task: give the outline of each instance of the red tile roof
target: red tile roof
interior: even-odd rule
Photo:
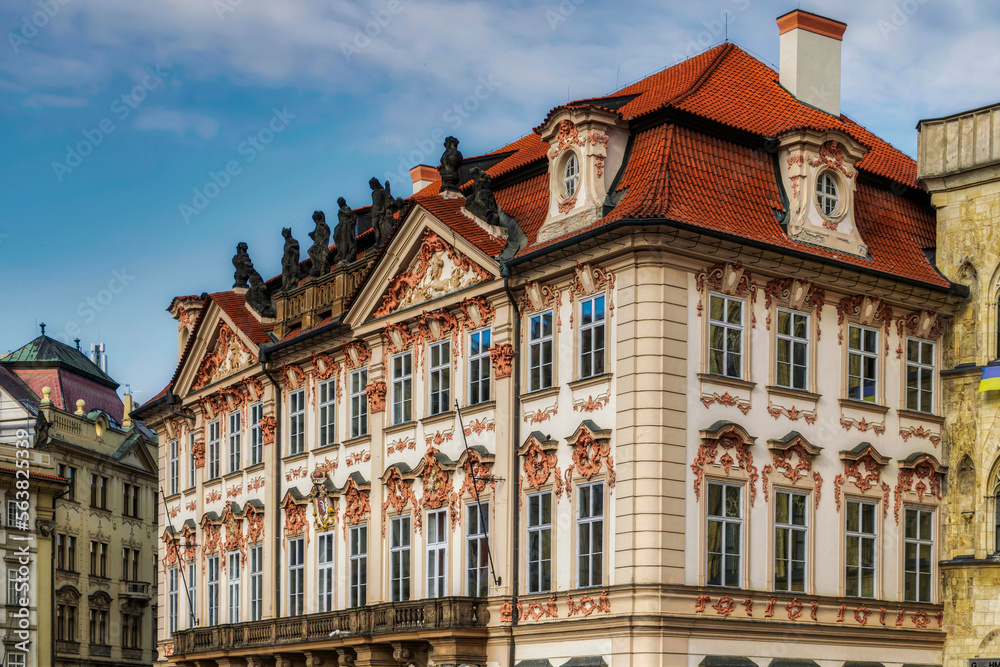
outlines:
[[[49,398],[55,406],[65,411],[76,412],[76,400],[84,399],[86,412],[98,409],[104,411],[116,422],[121,423],[123,417],[124,405],[115,390],[61,368],[16,368],[12,371],[39,397],[43,396],[42,388],[48,385],[52,390]]]

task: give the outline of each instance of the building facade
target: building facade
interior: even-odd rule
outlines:
[[[815,77],[839,77],[842,24],[798,10],[780,18],[783,72],[777,73],[728,43],[604,97],[554,108],[534,133],[493,153],[465,159],[449,137],[440,168],[416,167],[412,198],[396,200],[373,178],[373,206],[352,210],[342,201],[334,234],[318,211],[307,261],[286,229],[282,276],[264,282],[239,244],[233,290],[174,299],[169,309],[179,323],[179,366],[164,392],[134,413],[159,432],[166,504],[159,576],[160,659],[183,665],[626,665],[937,664],[944,641],[942,594],[937,582],[946,469],[941,457],[943,332],[965,290],[939,275],[925,249],[934,247],[934,213],[911,160],[846,117]]]
[[[119,385],[78,350],[43,335],[0,360],[1,389],[6,389],[3,405],[4,443],[16,427],[30,433],[33,455],[47,462],[51,470],[39,470],[59,485],[45,506],[47,516],[38,529],[47,531],[47,552],[37,569],[37,581],[45,584],[45,615],[39,625],[49,638],[46,647],[48,655],[36,665],[139,665],[152,663],[156,620],[154,600],[157,540],[156,435],[126,415],[132,400],[126,395],[127,408],[115,391]]]
[[[970,295],[954,318],[944,355],[945,436],[948,464],[952,472],[947,509],[942,569],[948,639],[944,653],[945,666],[966,665],[969,658],[1000,656],[1000,646],[995,629],[999,619],[995,601],[1000,593],[1000,523],[997,500],[1000,489],[1000,453],[996,433],[1000,402],[996,391],[977,392],[984,366],[992,366],[1000,356],[1000,342],[998,322],[1000,298],[1000,253],[992,242],[1000,199],[1000,174],[995,159],[1000,147],[990,129],[999,117],[997,105],[919,123],[919,176],[930,192],[937,215],[937,265],[945,276],[968,287]]]

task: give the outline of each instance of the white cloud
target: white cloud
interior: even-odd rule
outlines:
[[[78,108],[87,106],[88,101],[85,97],[57,95],[38,93],[28,95],[22,102],[22,106],[29,109],[36,110],[51,108]]]
[[[204,139],[210,139],[216,135],[220,126],[219,122],[213,118],[199,113],[175,111],[158,108],[150,108],[142,111],[132,126],[135,130],[172,132],[179,137],[184,136],[190,131]]]

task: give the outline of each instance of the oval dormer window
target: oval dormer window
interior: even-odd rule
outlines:
[[[563,181],[565,197],[573,197],[577,190],[579,182],[580,173],[579,162],[577,156],[574,152],[570,152],[565,164],[564,169]]]
[[[832,216],[837,210],[839,201],[838,188],[836,181],[830,173],[821,173],[817,181],[817,198],[820,212],[825,216]]]

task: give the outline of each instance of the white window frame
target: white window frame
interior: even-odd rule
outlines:
[[[368,435],[368,419],[367,384],[368,368],[361,368],[350,373],[351,390],[350,398],[351,420],[351,439]]]
[[[580,160],[575,151],[570,150],[566,159],[563,165],[562,176],[562,188],[566,198],[571,198],[578,192],[581,173],[580,164]]]
[[[936,361],[936,344],[924,339],[913,337],[906,337],[906,377],[905,386],[906,398],[905,402],[907,410],[929,414],[933,414],[935,407]],[[916,405],[911,403],[911,395],[912,373],[916,373],[917,381],[913,389],[916,393]],[[930,390],[922,390],[920,381],[925,374],[929,375]],[[918,355],[917,360],[911,360],[911,352],[914,345]],[[930,362],[925,361],[924,354],[929,349]]]
[[[26,667],[27,654],[22,653],[11,652],[7,654],[7,667]]]
[[[430,359],[430,386],[429,415],[435,415],[448,412],[450,406],[451,386],[451,345],[450,340],[443,340],[431,344],[429,349]]]
[[[178,568],[175,566],[168,569],[168,635],[173,636],[176,632],[178,628]]]
[[[426,546],[427,584],[427,598],[434,598],[445,597],[447,593],[448,553],[448,508],[428,511],[426,515],[426,528],[427,542]]]
[[[775,489],[774,540],[774,591],[797,593],[806,593],[808,586],[809,564],[808,534],[809,526],[809,494],[783,489]],[[804,506],[801,524],[795,523],[792,505],[795,498],[804,499]],[[794,588],[792,573],[796,563],[801,563],[802,573],[801,588]],[[797,536],[801,536],[803,554],[801,559],[794,558],[794,543]],[[786,504],[786,521],[780,521],[778,513],[782,503]],[[779,561],[783,563],[785,573],[783,581],[779,579]],[[783,541],[785,558],[779,558],[779,543]]]
[[[169,441],[169,483],[170,495],[178,494],[179,490],[179,443],[176,438]]]
[[[903,553],[904,579],[903,589],[905,602],[924,603],[933,604],[935,587],[934,544],[935,532],[934,527],[935,511],[925,507],[904,507],[904,549]],[[930,515],[929,527],[930,535],[926,536],[920,533],[920,518],[922,514]],[[910,512],[917,515],[915,525],[918,534],[914,536],[908,535]],[[928,564],[928,569],[924,570],[920,567],[919,551],[927,549],[928,555],[926,560]],[[915,595],[909,595],[907,589],[907,582],[911,577],[915,577],[914,590]],[[926,597],[921,595],[920,584],[922,579],[926,580],[927,588]],[[916,558],[911,562],[908,553],[912,547],[916,552]]]
[[[288,455],[291,456],[305,452],[305,389],[300,389],[289,393],[289,444]]]
[[[358,607],[365,606],[367,599],[367,571],[368,527],[366,523],[355,526],[351,526],[349,532],[349,586],[350,592],[349,607]]]
[[[412,351],[407,351],[391,357],[392,371],[393,424],[396,425],[411,422],[413,415],[412,407],[413,396]]]
[[[469,394],[468,401],[469,405],[474,405],[491,400],[491,361],[490,357],[491,331],[489,327],[470,332],[469,337]]]
[[[466,507],[466,548],[467,552],[466,577],[467,595],[473,597],[489,597],[489,551],[488,541],[489,519],[489,503],[486,499],[476,503],[469,503]]]
[[[596,294],[580,301],[580,328],[579,373],[580,380],[601,375],[605,373],[607,360],[606,353],[606,294]],[[589,318],[586,312],[589,305],[591,311]],[[599,333],[600,343],[596,343]]]
[[[304,537],[289,538],[287,542],[288,566],[288,577],[287,582],[288,586],[287,599],[288,606],[287,611],[287,616],[301,616],[304,612],[304,580],[305,562]]]
[[[708,368],[710,374],[738,379],[743,379],[746,350],[746,303],[743,298],[709,292],[708,301],[709,338],[708,343]],[[739,304],[739,322],[729,322],[730,304]],[[716,300],[721,300],[723,311],[721,320],[713,317],[713,305]],[[730,348],[730,332],[739,332],[739,344],[736,350]],[[722,348],[714,346],[714,335],[717,330],[722,330]],[[712,363],[716,356],[720,354],[718,364]]]
[[[552,550],[553,546],[552,523],[552,492],[548,490],[537,493],[529,494],[527,498],[527,574],[526,589],[528,594],[550,592],[552,585]],[[547,506],[548,516],[546,521],[544,510]],[[537,547],[533,547],[533,543],[537,543]],[[537,553],[537,558],[532,554]],[[546,544],[548,548],[546,556]]]
[[[730,588],[741,588],[743,560],[744,529],[743,522],[743,484],[714,481],[708,482],[707,497],[708,507],[706,513],[706,537],[712,524],[718,524],[720,533],[719,551],[709,551],[710,545],[706,539],[706,585]],[[729,516],[728,510],[729,489],[735,489],[738,494],[737,504],[740,516]],[[711,501],[713,489],[721,489],[721,514],[712,514]],[[719,557],[719,579],[716,583],[711,580],[710,561],[713,556]],[[732,582],[727,574],[726,562],[728,558],[736,558],[735,572],[731,576],[736,579]],[[737,536],[731,537],[729,528],[734,525]],[[732,551],[732,541],[736,542],[735,553]]]
[[[603,585],[604,549],[604,485],[603,481],[577,485],[577,588],[597,587]],[[596,549],[595,542],[599,545]]]
[[[336,410],[335,379],[331,378],[325,381],[320,382],[318,387],[319,399],[318,413],[319,429],[319,447],[326,447],[336,443],[335,417]]]
[[[228,611],[227,623],[240,623],[240,610],[242,606],[241,589],[242,572],[241,567],[241,553],[238,551],[233,551],[228,553],[228,589],[227,593]]]
[[[217,419],[208,424],[208,464],[209,480],[213,480],[220,477],[220,421]]]
[[[390,599],[394,602],[405,601],[411,599],[411,567],[412,563],[411,548],[411,517],[407,515],[390,517]]]
[[[17,568],[8,568],[7,575],[8,573],[7,602],[8,607],[20,606],[18,603],[18,586],[25,582],[19,581],[20,575]]]
[[[334,563],[336,540],[336,532],[332,530],[318,534],[317,538],[317,612],[322,613],[335,611],[334,590]]]
[[[820,213],[825,217],[835,215],[839,205],[839,184],[830,171],[824,170],[818,175],[816,185],[816,191],[817,205]]]
[[[24,502],[26,501],[8,500],[7,507],[8,529],[15,530],[26,530],[27,526],[30,522],[30,517],[23,522],[19,521],[19,518],[22,514],[18,506],[19,502]]]
[[[228,419],[229,431],[228,435],[229,445],[229,473],[235,472],[241,469],[242,462],[241,439],[242,416],[240,411],[230,412]]]
[[[219,624],[219,577],[220,573],[219,568],[220,563],[218,555],[213,555],[208,557],[207,566],[207,596],[208,626],[214,626]]]
[[[196,473],[197,468],[195,460],[195,455],[194,451],[196,442],[196,437],[194,433],[189,433],[189,484],[188,489],[191,489],[197,486]]]
[[[809,346],[810,314],[790,309],[778,308],[775,327],[776,333],[775,368],[775,385],[804,392],[808,390],[810,380],[809,373],[810,369]],[[800,336],[795,335],[796,322],[800,320],[804,320],[804,334]],[[804,364],[795,363],[796,349],[803,349]],[[796,380],[795,372],[797,368],[803,368],[803,378],[800,387]],[[782,332],[782,315],[787,315],[788,331]],[[781,351],[783,347],[787,347],[787,361],[781,361]],[[781,376],[782,366],[787,368],[787,381],[783,382]]]
[[[845,522],[845,552],[844,556],[845,570],[845,595],[852,598],[873,599],[878,596],[878,503],[871,501],[849,498],[846,503]],[[871,543],[873,556],[870,567],[863,564],[863,546],[866,541]],[[848,583],[847,572],[852,569],[858,569],[857,587],[853,591],[848,589]],[[861,507],[871,511],[872,517],[872,532],[865,531]],[[872,586],[871,595],[863,595],[865,572],[870,572]],[[856,508],[858,515],[858,529],[853,531],[848,528],[851,512]],[[848,554],[852,540],[857,542],[857,556],[856,563],[851,563]]]
[[[853,400],[878,404],[879,394],[879,329],[851,323],[848,326],[848,337],[847,397]],[[865,373],[865,360],[870,360],[874,365],[873,377],[869,378]],[[861,347],[855,347],[851,340],[851,332],[858,329]],[[873,390],[870,400],[865,397],[865,383],[870,380],[873,384]],[[854,358],[858,359],[860,375],[852,374],[851,369],[851,363]],[[866,334],[873,334],[874,344],[870,350],[865,347]],[[851,387],[852,379],[858,379],[858,391],[856,396]]]
[[[187,586],[188,598],[187,602],[188,608],[188,627],[193,629],[197,624],[197,616],[196,612],[197,600],[196,594],[197,586],[197,572],[196,563],[189,562],[188,567]]]
[[[529,392],[540,391],[552,387],[554,382],[554,366],[553,357],[554,335],[554,314],[552,310],[548,310],[529,316]],[[544,377],[547,371],[548,376]],[[536,322],[538,323],[536,332]]]
[[[263,462],[263,433],[259,423],[263,417],[263,402],[258,402],[250,405],[250,420],[249,429],[251,465],[252,466]]]
[[[257,621],[262,619],[263,588],[263,545],[252,545],[249,549],[249,584],[250,588],[249,595],[250,597],[249,604],[250,621]]]

